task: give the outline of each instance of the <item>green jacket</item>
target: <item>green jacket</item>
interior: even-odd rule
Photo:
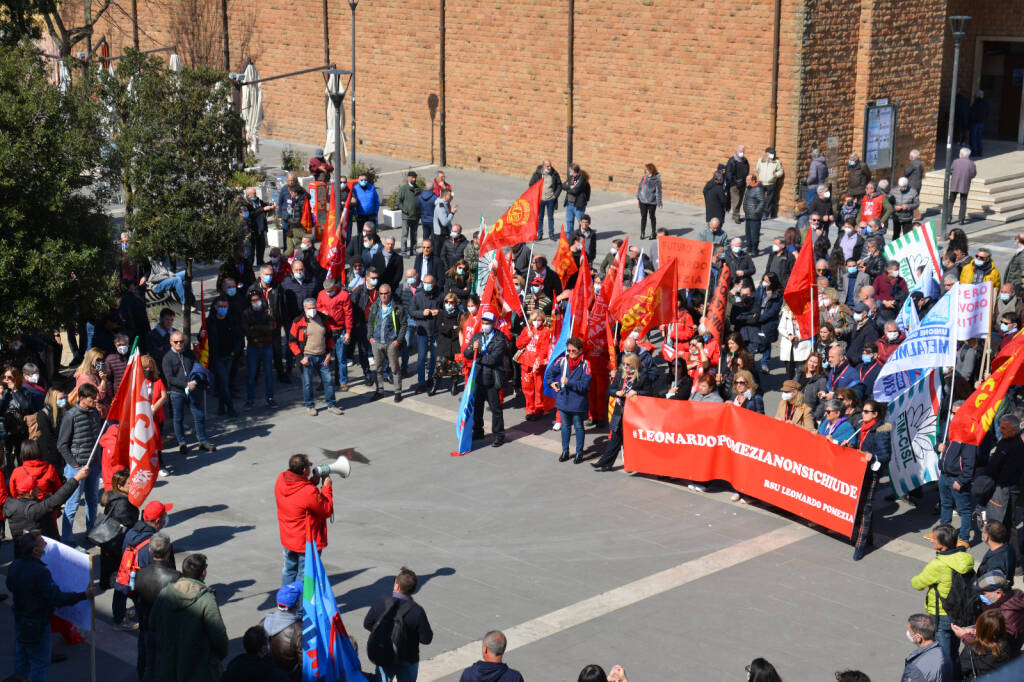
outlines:
[[[971,554],[961,548],[955,551],[939,552],[934,559],[930,561],[920,573],[911,579],[911,583],[915,590],[926,590],[926,614],[948,615],[940,603],[936,606],[935,590],[929,589],[937,585],[939,594],[944,598],[948,596],[952,586],[952,570],[963,574],[974,568],[974,560]]]
[[[213,591],[200,580],[183,577],[176,582],[167,585],[159,593],[150,613],[150,626],[156,638],[156,647],[153,665],[155,682],[218,682],[221,675],[221,661],[227,656],[229,641]]]
[[[421,216],[421,210],[417,198],[421,190],[409,186],[408,182],[404,182],[399,188],[396,196],[397,208],[402,211],[403,220],[419,220]]]

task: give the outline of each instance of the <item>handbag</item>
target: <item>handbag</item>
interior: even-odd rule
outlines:
[[[125,526],[113,518],[102,513],[100,517],[91,529],[87,532],[87,538],[93,543],[98,546],[102,546],[116,538],[127,530]]]

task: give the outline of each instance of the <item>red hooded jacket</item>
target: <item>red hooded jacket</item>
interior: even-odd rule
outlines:
[[[36,481],[37,495],[37,499],[42,500],[56,492],[61,488],[63,484],[53,465],[48,462],[41,460],[28,460],[18,467],[12,472],[12,478],[14,477],[14,473],[20,470],[24,471]]]
[[[304,552],[306,548],[307,526],[319,551],[327,546],[326,520],[333,514],[333,486],[327,485],[319,489],[310,481],[301,475],[286,470],[278,476],[275,485],[275,498],[277,506],[280,535],[282,545],[287,551]]]

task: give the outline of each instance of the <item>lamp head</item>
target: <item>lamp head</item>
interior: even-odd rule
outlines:
[[[971,18],[970,16],[961,15],[949,16],[949,18],[952,34],[955,39],[962,39],[966,33],[967,26]]]

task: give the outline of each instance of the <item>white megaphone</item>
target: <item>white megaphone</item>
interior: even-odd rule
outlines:
[[[314,471],[322,478],[326,478],[332,474],[336,474],[343,478],[347,478],[350,474],[351,469],[349,460],[345,457],[340,457],[332,462],[319,465],[314,467]]]

